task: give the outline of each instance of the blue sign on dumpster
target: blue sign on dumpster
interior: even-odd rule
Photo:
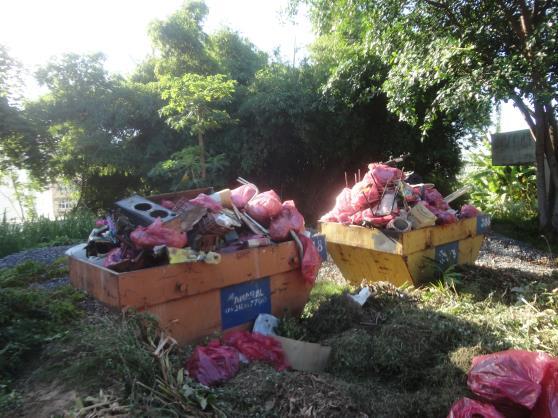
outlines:
[[[323,261],[327,261],[327,256],[328,256],[325,236],[322,234],[314,234],[312,237],[314,244],[318,250],[319,253],[322,260]]]
[[[221,321],[223,330],[255,320],[260,313],[271,313],[270,277],[263,278],[227,287],[221,289]]]
[[[490,229],[491,223],[491,219],[489,215],[483,214],[481,214],[477,216],[477,234],[479,235],[487,233]]]
[[[459,246],[459,242],[457,241],[441,245],[435,247],[435,260],[438,265],[442,267],[447,267],[458,263]]]

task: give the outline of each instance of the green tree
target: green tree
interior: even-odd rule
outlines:
[[[203,30],[202,25],[209,11],[204,1],[192,0],[185,2],[181,8],[164,20],[156,20],[150,25],[149,33],[155,48],[160,52],[160,59],[156,60],[156,73],[160,75],[171,75],[177,77],[189,72],[200,74],[206,74],[215,71],[216,65],[209,53],[209,37]]]
[[[207,132],[220,128],[231,121],[228,111],[218,107],[230,101],[235,89],[236,81],[227,79],[223,74],[204,76],[192,73],[187,73],[181,77],[172,78],[164,77],[161,81],[162,97],[169,102],[160,110],[170,127],[180,131],[188,129],[193,136],[197,137],[200,157],[200,176],[203,181],[206,177],[206,167],[205,136]]]
[[[315,28],[322,34],[334,33],[362,55],[379,57],[387,67],[387,76],[381,87],[389,99],[388,106],[404,120],[428,128],[436,118],[443,114],[456,114],[470,128],[485,128],[489,121],[489,109],[496,101],[512,101],[523,114],[536,141],[537,169],[537,187],[540,228],[558,230],[558,168],[557,157],[558,131],[556,123],[558,76],[558,2],[542,0],[455,1],[441,0],[383,0],[372,2],[361,0],[302,0],[309,5]],[[546,158],[549,165],[552,182],[552,191],[548,196],[545,188],[544,164]],[[417,112],[416,99],[421,96],[427,100],[428,108],[424,116]],[[351,55],[346,55],[337,65],[338,70],[353,64]]]
[[[163,105],[156,83],[139,83],[111,75],[104,69],[102,56],[98,54],[86,56],[68,54],[52,61],[38,71],[37,79],[48,89],[48,93],[36,100],[26,104],[26,113],[38,129],[24,141],[33,144],[35,149],[40,150],[41,165],[35,164],[35,177],[45,177],[49,180],[64,178],[76,185],[80,191],[80,206],[87,206],[93,209],[110,207],[114,200],[133,191],[143,193],[160,187],[146,175],[157,163],[164,160],[179,148],[180,138],[158,115],[158,111]]]

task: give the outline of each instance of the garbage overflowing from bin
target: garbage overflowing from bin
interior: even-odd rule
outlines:
[[[349,225],[355,225],[406,232],[412,229],[417,229],[430,226],[455,223],[459,219],[476,217],[479,212],[474,206],[466,204],[458,211],[451,208],[449,203],[467,192],[467,188],[459,190],[444,198],[434,184],[428,183],[411,184],[414,174],[402,170],[392,165],[402,161],[401,157],[386,163],[370,163],[367,171],[362,178],[359,171],[353,186],[349,188],[347,176],[345,175],[346,186],[337,197],[334,208],[320,218],[321,222],[333,222]]]
[[[256,185],[239,178],[240,186],[232,190],[226,189],[211,194],[199,193],[195,198],[186,198],[176,194],[174,199],[162,198],[157,201],[139,196],[134,196],[116,202],[116,209],[97,221],[95,229],[91,232],[85,250],[89,260],[117,272],[130,271],[167,264],[203,262],[209,264],[220,264],[221,255],[249,248],[262,247],[294,239],[299,250],[302,274],[306,282],[313,284],[321,263],[319,253],[305,228],[305,221],[292,200],[282,201],[273,189],[260,193]]]

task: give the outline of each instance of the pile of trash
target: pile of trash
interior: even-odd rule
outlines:
[[[320,221],[389,229],[402,232],[429,226],[455,223],[461,218],[469,218],[477,216],[479,212],[474,206],[465,204],[459,212],[450,207],[449,203],[467,192],[468,188],[461,189],[444,198],[432,183],[411,184],[412,179],[417,176],[411,172],[407,173],[392,165],[403,161],[403,156],[384,163],[370,163],[367,171],[361,179],[360,169],[353,186],[349,189],[346,173],[345,178],[346,186],[337,197],[335,205],[332,210],[321,217]]]
[[[479,356],[473,359],[467,382],[469,388],[479,399],[463,398],[454,403],[447,418],[468,418],[472,417],[497,418],[551,418],[558,417],[558,359],[544,353],[519,350],[509,350],[492,354]]]
[[[206,386],[214,386],[232,378],[239,371],[241,362],[248,363],[252,361],[260,361],[270,364],[279,372],[290,367],[280,343],[272,337],[246,331],[235,331],[224,336],[222,341],[216,339],[212,340],[205,346],[197,346],[186,364],[186,368],[190,376]]]
[[[282,202],[277,194],[272,190],[260,192],[255,185],[239,177],[240,187],[222,190],[216,193],[199,193],[194,197],[188,192],[167,194],[150,200],[137,195],[116,202],[116,209],[99,220],[90,235],[84,251],[89,260],[118,272],[128,271],[167,264],[198,262],[218,265],[223,254],[245,249],[272,245],[289,240],[295,241],[299,251],[303,276],[308,283],[313,284],[321,263],[320,256],[305,226],[305,221],[292,200]]]

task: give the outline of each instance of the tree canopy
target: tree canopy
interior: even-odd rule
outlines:
[[[309,4],[314,28],[335,47],[337,61],[329,78],[330,85],[340,79],[348,68],[359,69],[364,59],[379,59],[387,70],[380,89],[388,97],[388,108],[403,120],[427,130],[439,116],[447,116],[462,121],[464,127],[470,130],[488,127],[490,107],[501,100],[512,101],[523,114],[537,143],[537,170],[540,217],[541,228],[558,228],[558,206],[556,202],[558,177],[556,122],[558,85],[558,2],[542,0],[485,0],[461,1],[439,0],[380,0],[372,2],[361,0],[295,0],[290,3],[295,8],[301,2]],[[544,184],[545,159],[550,167],[552,182],[551,192],[547,195]],[[421,102],[427,106],[416,105]]]
[[[257,49],[251,42],[228,28],[207,34],[202,27],[208,10],[203,1],[188,2],[165,20],[153,22],[149,30],[155,51],[128,77],[111,74],[105,69],[103,56],[68,54],[54,59],[37,72],[36,77],[49,91],[36,100],[23,103],[21,110],[31,129],[21,129],[10,147],[1,153],[12,159],[23,150],[27,156],[21,164],[45,181],[59,176],[77,184],[81,191],[80,204],[92,208],[109,207],[114,200],[132,192],[146,194],[205,184],[219,187],[232,184],[239,175],[257,182],[262,187],[273,187],[285,198],[295,198],[302,211],[312,219],[329,207],[337,189],[342,185],[345,171],[352,173],[369,162],[408,152],[414,153],[406,168],[415,169],[448,191],[460,166],[460,153],[457,141],[464,131],[464,121],[454,113],[439,108],[422,133],[418,127],[398,119],[389,109],[394,109],[391,95],[384,90],[390,76],[390,65],[377,53],[369,53],[347,20],[343,33],[327,29],[313,46],[311,58],[294,67]],[[422,90],[414,96],[415,112],[422,121],[428,120],[430,99],[438,94],[440,86]],[[332,3],[330,24],[337,29]],[[364,23],[354,19],[355,27]],[[203,179],[202,166],[208,171]]]

